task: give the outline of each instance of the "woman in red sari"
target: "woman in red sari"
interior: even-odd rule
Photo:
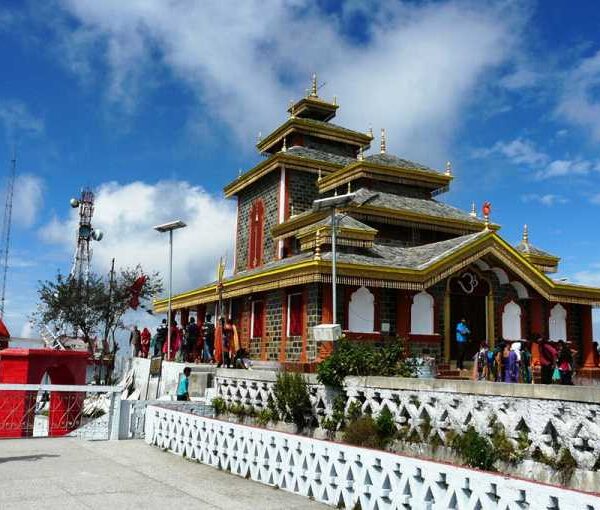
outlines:
[[[151,334],[147,327],[145,327],[142,332],[141,335],[141,357],[146,358],[148,357],[149,348],[150,346]]]

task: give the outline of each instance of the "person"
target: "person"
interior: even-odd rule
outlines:
[[[573,371],[573,356],[571,350],[566,342],[560,341],[559,344],[560,348],[559,349],[557,361],[557,367],[560,373],[560,385],[572,385],[573,383],[572,379]]]
[[[457,325],[456,330],[457,352],[457,369],[462,370],[464,369],[464,360],[466,345],[469,336],[471,332],[467,324],[466,319],[463,318]]]
[[[552,379],[555,363],[557,353],[554,347],[544,338],[538,335],[537,340],[539,344],[541,373],[541,384],[552,384]]]
[[[593,363],[595,367],[600,366],[600,346],[598,342],[594,340],[593,345]]]
[[[184,361],[189,361],[192,355],[198,340],[198,327],[195,321],[195,317],[191,317],[189,323],[186,328],[185,334],[184,349]]]
[[[529,342],[524,342],[521,346],[521,361],[520,365],[521,369],[521,382],[527,384],[531,384],[533,381],[531,364],[532,360],[531,350]]]
[[[488,358],[488,354],[489,350],[488,346],[486,342],[482,342],[479,350],[474,357],[474,361],[473,380],[487,380],[489,375]]]
[[[178,401],[190,401],[189,394],[189,377],[191,373],[191,367],[185,367],[183,373],[183,377],[180,379],[177,390],[177,394],[176,396]]]
[[[137,326],[138,325],[134,325],[130,335],[129,341],[131,346],[132,356],[134,357],[138,357],[140,352],[141,346],[141,337],[140,332]]]
[[[250,369],[252,364],[248,351],[242,347],[235,353],[234,360],[234,367],[241,369]]]
[[[147,358],[148,356],[150,346],[151,334],[147,327],[144,327],[144,328],[141,334],[141,355],[143,358]]]
[[[202,327],[203,350],[202,355],[202,362],[213,362],[213,354],[215,335],[215,325],[211,322],[212,316],[208,313],[205,317],[205,321]]]
[[[157,327],[155,345],[154,356],[159,356],[163,351],[163,346],[166,341],[167,337],[167,319],[163,319],[160,325]]]
[[[519,383],[520,365],[520,349],[521,345],[520,342],[513,342],[511,346],[505,350],[504,361],[505,361],[504,378],[504,382],[509,383]]]
[[[217,367],[220,368],[224,363],[227,368],[231,367],[233,355],[239,350],[239,341],[236,327],[233,323],[233,321],[230,317],[227,321],[221,320],[221,326],[217,332],[215,346],[215,358],[217,359],[218,363]]]

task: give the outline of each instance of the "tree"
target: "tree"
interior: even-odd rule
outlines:
[[[124,327],[122,318],[129,308],[145,307],[144,302],[163,291],[159,273],[145,274],[139,264],[135,268],[122,268],[117,275],[112,270],[108,277],[103,277],[93,273],[89,275],[87,282],[58,273],[55,281],[40,282],[38,292],[40,301],[37,309],[31,317],[32,322],[41,329],[46,326],[55,330],[66,336],[78,337],[85,341],[90,352],[94,352],[95,337],[101,336],[103,340],[101,350],[106,352],[109,335],[113,341],[116,330]]]

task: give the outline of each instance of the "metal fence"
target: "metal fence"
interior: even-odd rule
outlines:
[[[113,386],[62,385],[42,384],[0,384],[0,438],[15,438],[73,436],[84,439],[97,440],[118,439],[121,405],[122,388]]]

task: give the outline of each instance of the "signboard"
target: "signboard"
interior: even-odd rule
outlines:
[[[161,372],[162,362],[162,358],[161,356],[157,356],[151,358],[149,373],[150,376],[153,377],[160,376]]]

